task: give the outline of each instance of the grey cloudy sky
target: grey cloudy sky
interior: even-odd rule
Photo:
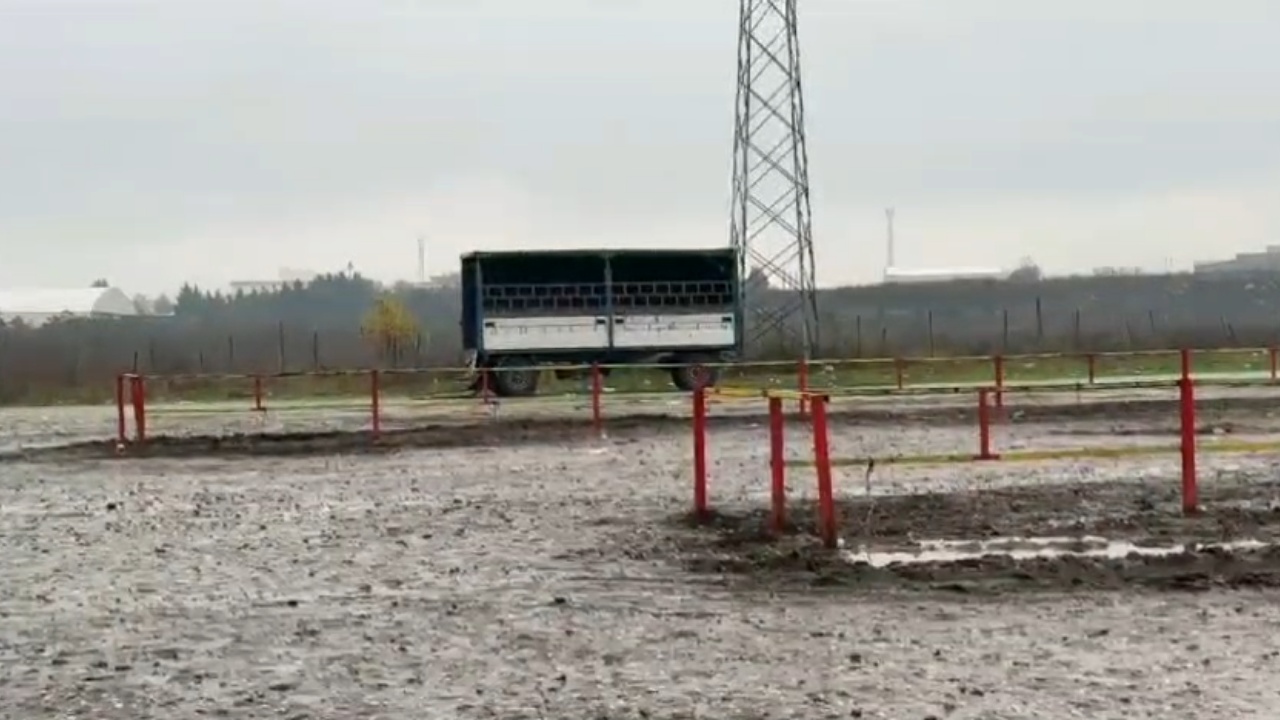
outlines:
[[[134,0],[0,0],[0,286],[80,286],[102,275],[129,291],[160,292],[190,280],[213,286],[235,278],[272,277],[279,266],[334,270],[349,262],[381,280],[413,277],[418,232],[428,234],[430,272],[448,272],[468,249],[571,246],[714,245],[726,243],[737,2],[730,0]],[[1280,5],[1268,0],[800,0],[819,282],[872,281],[884,263],[882,207],[897,206],[900,265],[1012,264],[1027,254],[1055,273],[1108,265],[1174,266],[1280,241]]]

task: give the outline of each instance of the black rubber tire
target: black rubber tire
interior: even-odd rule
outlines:
[[[500,397],[529,397],[537,394],[541,371],[535,368],[531,358],[519,356],[502,357],[489,372],[494,393]],[[504,370],[504,367],[521,369]]]
[[[680,358],[681,366],[671,369],[671,376],[673,384],[683,392],[692,392],[701,388],[714,387],[718,379],[719,369],[715,367],[710,367],[705,364],[715,362],[714,358],[698,356],[700,357]]]

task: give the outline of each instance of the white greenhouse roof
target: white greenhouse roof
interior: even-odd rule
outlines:
[[[137,311],[131,299],[119,288],[74,288],[70,289],[26,289],[0,290],[0,316],[8,317],[70,315],[77,316],[102,315],[125,316],[137,315]]]

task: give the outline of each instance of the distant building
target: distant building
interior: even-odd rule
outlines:
[[[0,290],[0,319],[6,323],[18,320],[29,326],[43,325],[53,319],[75,317],[86,318],[135,316],[139,314],[134,301],[124,292],[117,288],[76,288],[72,289],[38,289]]]
[[[1201,274],[1240,273],[1257,272],[1275,272],[1280,273],[1280,245],[1268,245],[1263,252],[1238,253],[1234,258],[1226,260],[1198,262],[1194,263],[1194,272]]]
[[[982,268],[978,267],[962,268],[934,268],[908,269],[891,267],[884,270],[884,283],[915,283],[944,282],[960,280],[1004,280],[1010,277],[1010,271],[994,268]]]
[[[237,280],[229,282],[229,289],[232,294],[239,292],[247,294],[256,293],[269,293],[276,292],[299,282],[306,284],[312,282],[319,274],[315,272],[290,268],[280,268],[277,273],[277,279],[257,279]]]
[[[416,286],[429,289],[455,289],[460,287],[460,275],[456,272],[431,276],[425,282],[416,284]]]
[[[1107,266],[1103,267],[1098,267],[1093,269],[1093,275],[1097,277],[1125,277],[1138,276],[1144,274],[1142,268],[1133,266]]]

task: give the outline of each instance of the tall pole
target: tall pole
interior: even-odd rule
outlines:
[[[780,329],[800,336],[806,356],[811,356],[819,339],[809,182],[796,8],[797,0],[740,0],[736,104],[734,130],[731,220],[731,245],[739,252],[740,276],[745,281],[754,271],[762,274],[771,292],[752,287],[752,296],[742,298],[751,311],[747,338],[753,342]]]
[[[895,209],[891,207],[885,210],[887,226],[887,233],[886,240],[887,244],[886,253],[886,275],[891,268],[896,268],[894,223],[895,217]]]
[[[426,240],[424,236],[419,236],[417,240],[418,253],[417,270],[417,280],[419,284],[425,285],[427,279],[426,268]]]

